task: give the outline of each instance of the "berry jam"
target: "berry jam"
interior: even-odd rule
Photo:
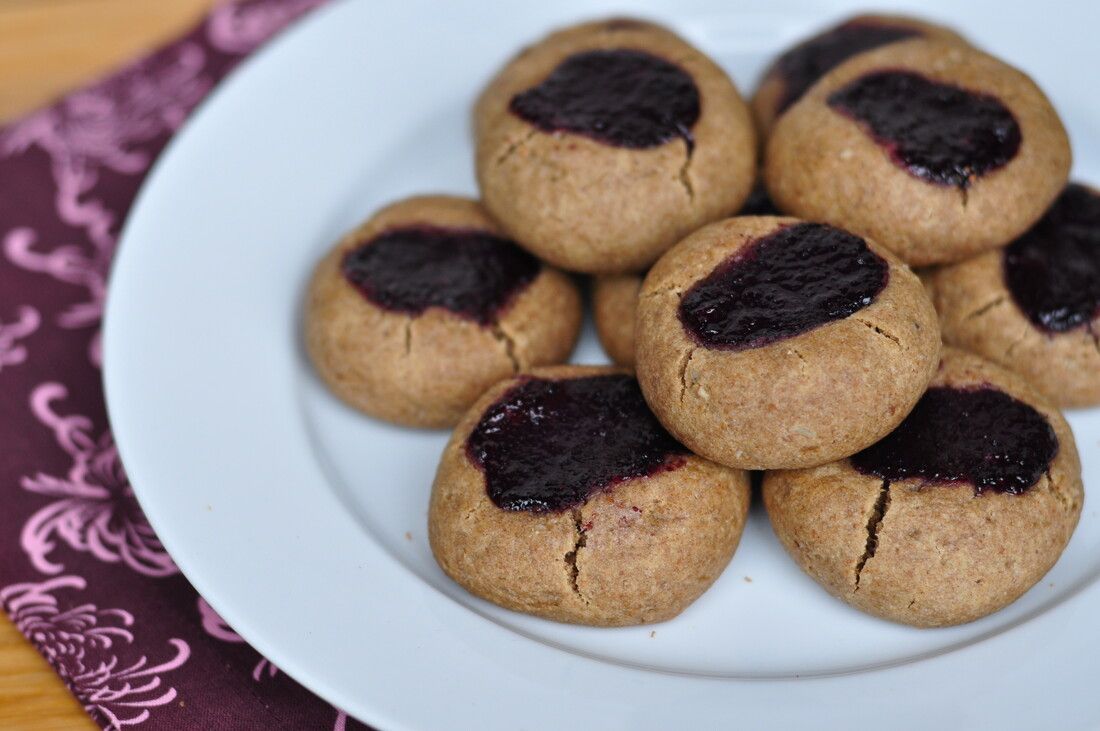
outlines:
[[[1020,128],[1012,112],[993,96],[972,92],[953,85],[936,82],[916,73],[904,71],[877,71],[858,78],[828,96],[829,106],[860,124],[891,156],[894,162],[912,175],[932,183],[967,188],[976,178],[1005,165],[1016,156],[1021,142]]]
[[[969,483],[978,495],[987,490],[1020,495],[1034,485],[1049,467],[1058,452],[1058,440],[1048,420],[1032,407],[999,390],[987,386],[965,389],[942,387],[930,388],[902,424],[884,439],[852,457],[851,464],[861,473],[874,475],[889,481],[918,478],[930,483]]]
[[[623,482],[680,466],[687,451],[656,420],[643,398],[636,380],[631,376],[615,374],[556,380],[529,378],[514,386],[486,411],[466,442],[468,458],[484,472],[489,496],[493,503],[504,510],[540,512],[560,511],[581,505],[596,493]]]
[[[384,309],[414,315],[422,314],[429,307],[440,307],[484,325],[492,324],[501,310],[539,274],[541,266],[537,259],[508,240],[483,231],[418,226],[389,230],[348,252],[341,263],[342,274],[367,300]]]
[[[682,324],[697,342],[710,349],[741,350],[759,347],[798,335],[832,321],[842,319],[869,305],[887,284],[889,273],[888,263],[869,249],[863,239],[842,230],[823,224],[801,223],[782,227],[774,233],[759,239],[721,263],[708,275],[694,284],[681,298],[679,316]]]
[[[1034,325],[1051,333],[1065,332],[1091,323],[1100,313],[1100,197],[1082,185],[1070,184],[1040,221],[1028,232],[1008,246],[1004,253],[1004,278],[1013,299]]]
[[[642,51],[619,49],[589,51],[569,56],[541,83],[514,96],[509,106],[513,113],[545,132],[568,132],[581,134],[610,145],[636,149],[655,147],[677,138],[683,138],[690,151],[693,145],[692,128],[700,115],[700,100],[698,90],[691,76],[675,64]]]
[[[783,80],[783,92],[778,103],[777,112],[782,113],[802,97],[810,87],[829,71],[853,56],[894,42],[920,36],[921,32],[911,27],[897,26],[866,20],[856,20],[844,24],[806,40],[778,58],[775,67]]]

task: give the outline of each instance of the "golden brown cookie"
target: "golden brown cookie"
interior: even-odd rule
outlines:
[[[1067,187],[1046,214],[1031,230],[1008,246],[938,270],[932,277],[944,341],[977,353],[1019,373],[1057,405],[1068,407],[1100,404],[1100,210],[1100,192],[1076,183]]]
[[[676,241],[694,229],[738,209],[750,191],[756,168],[755,136],[748,108],[725,73],[710,59],[665,28],[641,21],[619,19],[578,25],[555,32],[512,59],[483,92],[475,107],[477,177],[487,209],[516,240],[545,260],[565,269],[591,273],[620,273],[644,269]]]
[[[504,237],[477,202],[456,197],[430,196],[407,199],[384,208],[342,239],[316,267],[307,299],[304,327],[306,347],[318,373],[338,398],[370,415],[406,426],[451,427],[487,387],[526,368],[566,361],[578,336],[582,313],[578,288],[568,276],[545,265]]]
[[[804,218],[831,223],[876,240],[913,266],[952,262],[1005,244],[1033,225],[1065,185],[1071,160],[1068,138],[1057,114],[1041,90],[1025,74],[978,50],[954,42],[913,40],[893,44],[855,56],[826,74],[778,120],[766,145],[765,176],[769,192],[781,209]]]
[[[1017,376],[983,359],[949,348],[929,391],[902,425],[886,439],[853,457],[811,469],[770,472],[764,478],[763,497],[776,534],[799,566],[832,594],[863,611],[898,622],[923,627],[954,625],[978,619],[1011,603],[1042,578],[1060,556],[1076,526],[1083,503],[1081,469],[1072,433],[1060,413]]]
[[[643,278],[642,274],[623,274],[595,278],[592,291],[593,316],[600,343],[607,354],[618,365],[633,368],[635,363],[634,350],[634,323],[637,301]]]
[[[932,38],[959,43],[967,42],[951,29],[906,16],[874,14],[861,14],[852,17],[797,44],[780,55],[764,74],[751,101],[751,105],[759,134],[766,137],[776,119],[802,97],[816,82],[833,68],[856,55],[893,43],[918,38]]]
[[[831,226],[777,217],[739,217],[706,226],[677,245],[652,268],[643,285],[637,312],[636,350],[638,379],[648,402],[665,427],[693,451],[723,464],[750,469],[789,468],[821,464],[852,454],[891,432],[917,401],[935,371],[941,342],[935,313],[917,277],[905,265],[876,244]]]
[[[432,551],[443,570],[471,593],[504,607],[563,622],[605,626],[630,625],[662,621],[677,615],[711,585],[728,563],[740,538],[749,504],[748,473],[719,466],[690,453],[661,427],[646,406],[633,376],[611,367],[560,366],[535,370],[495,385],[465,415],[444,451],[433,488],[429,512],[429,534]]]
[[[595,277],[592,291],[594,321],[600,342],[608,356],[618,365],[633,368],[635,363],[634,352],[635,314],[638,296],[645,273]],[[757,184],[737,215],[780,215],[761,184]]]

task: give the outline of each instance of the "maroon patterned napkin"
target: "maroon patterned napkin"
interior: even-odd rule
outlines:
[[[104,728],[242,730],[366,728],[304,689],[249,647],[195,592],[168,556],[136,503],[107,422],[100,376],[100,328],[107,275],[121,224],[150,165],[194,106],[242,59],[288,23],[325,0],[250,0],[217,8],[184,38],[37,113],[0,129],[0,533],[0,602],[14,623],[44,655],[93,719]]]

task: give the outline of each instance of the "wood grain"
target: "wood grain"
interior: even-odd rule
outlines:
[[[0,121],[10,119],[46,103],[186,30],[215,0],[0,0]],[[0,729],[7,731],[81,731],[96,728],[42,657],[34,649],[4,616],[0,613]]]
[[[5,617],[0,622],[0,729],[15,731],[77,731],[96,728],[47,663]]]
[[[172,38],[196,20],[214,0],[0,0],[0,120],[7,119],[46,103],[67,91]]]

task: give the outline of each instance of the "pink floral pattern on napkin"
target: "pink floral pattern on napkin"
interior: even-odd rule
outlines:
[[[98,439],[90,436],[91,420],[79,415],[61,416],[55,413],[53,403],[68,396],[65,387],[56,383],[44,383],[31,393],[31,409],[39,421],[53,431],[58,445],[72,458],[72,466],[65,476],[56,476],[39,473],[21,480],[24,489],[57,499],[34,513],[24,525],[21,538],[22,547],[34,567],[44,574],[60,573],[64,567],[48,558],[60,539],[74,550],[89,553],[101,561],[110,563],[121,562],[138,573],[154,577],[171,576],[178,570],[147,522],[136,501],[121,463],[111,433],[105,430]]]
[[[16,625],[44,655],[90,715],[103,728],[230,730],[259,728],[279,730],[367,728],[305,690],[250,648],[187,583],[148,524],[133,494],[107,421],[100,378],[101,357],[99,333],[110,265],[122,223],[149,167],[194,107],[242,58],[299,16],[325,0],[248,0],[215,8],[199,26],[178,41],[100,81],[0,130],[0,446],[0,603]]]
[[[134,615],[124,609],[100,609],[89,603],[62,610],[53,592],[63,589],[85,589],[87,581],[77,576],[65,576],[41,582],[14,584],[0,590],[0,601],[20,631],[30,638],[51,663],[92,717],[106,721],[106,727],[135,726],[150,718],[151,710],[171,703],[179,694],[161,678],[184,665],[190,655],[189,644],[176,637],[167,641],[170,646],[161,662],[151,662],[146,655],[136,655],[131,648],[136,638],[130,629],[135,623]]]

